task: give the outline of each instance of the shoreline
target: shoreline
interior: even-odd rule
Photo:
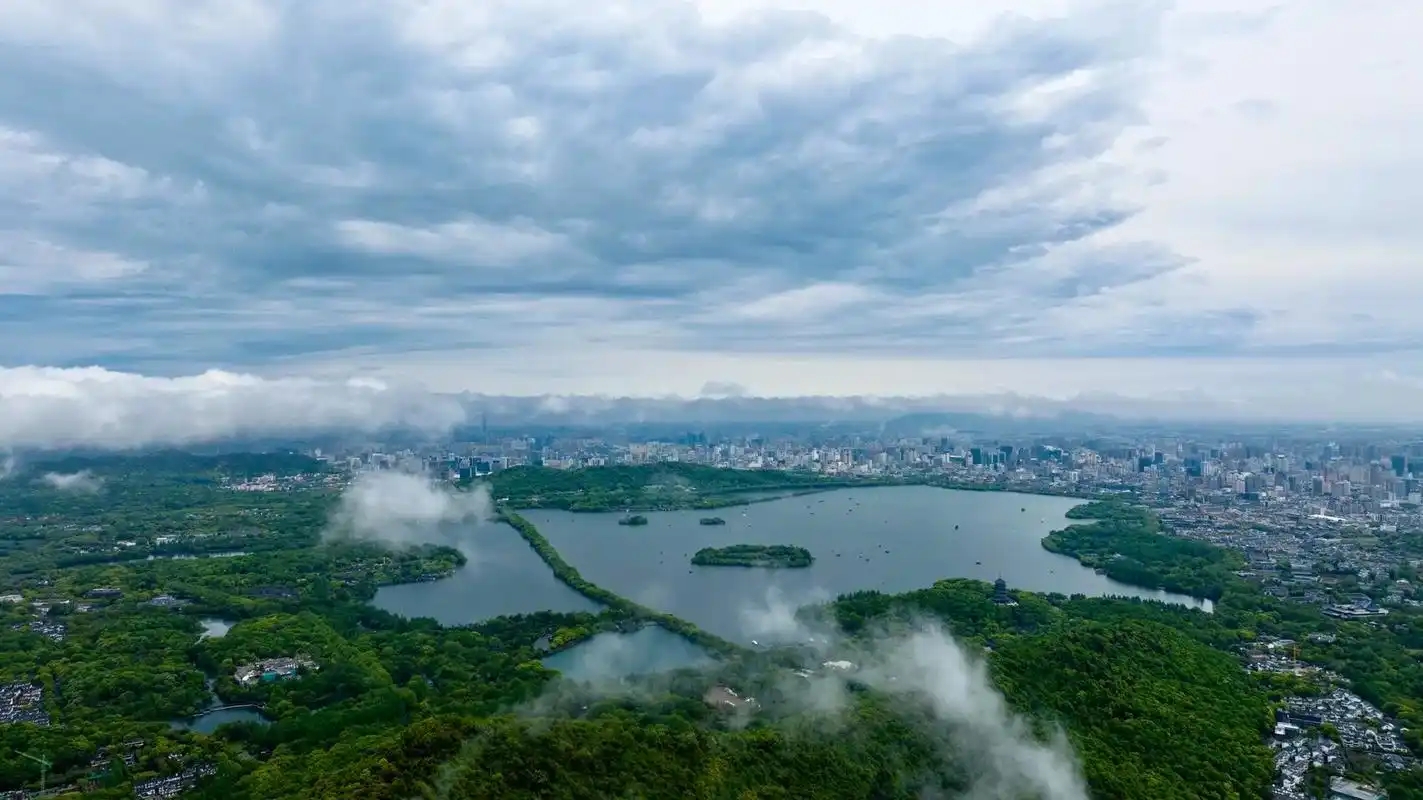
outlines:
[[[1150,513],[1150,507],[1116,495],[1065,491],[1025,491],[1017,488],[997,485],[935,483],[923,481],[877,481],[800,489],[791,493],[745,500],[730,505],[746,505],[784,500],[796,497],[850,489],[877,489],[891,487],[920,486],[951,491],[988,492],[1036,497],[1050,497],[1080,501],[1066,511],[1067,525],[1060,529],[1052,530],[1038,540],[1038,546],[1048,552],[1072,559],[1080,567],[1093,570],[1125,588],[1177,596],[1182,599],[1162,597],[1140,599],[1192,608],[1212,614],[1219,597],[1212,593],[1198,594],[1174,581],[1163,581],[1154,585],[1149,582],[1133,580],[1090,559],[1080,558],[1078,552],[1062,548],[1058,540],[1061,533],[1077,525],[1103,529],[1107,527],[1104,520],[1078,511],[1096,502],[1111,502],[1120,500]],[[709,510],[704,507],[690,505],[674,508],[634,508],[602,511],[565,509],[546,507],[526,507],[518,510],[555,511],[577,514],[603,514],[641,511],[666,513]],[[508,518],[512,515],[530,527],[561,563],[567,565],[534,526],[509,506],[498,515],[501,520],[508,522],[529,542],[525,532]],[[618,608],[563,578],[552,562],[544,558],[560,581],[587,597],[612,608]],[[588,584],[594,591],[615,596],[600,587]],[[659,614],[653,610],[638,606],[642,613]],[[571,571],[577,580],[586,583],[575,569]],[[543,558],[539,546],[528,542]],[[714,565],[718,566],[751,568],[744,565]],[[718,639],[713,635],[697,629],[703,635]],[[1122,593],[1122,597],[1136,596]]]
[[[1138,551],[1142,538],[1151,541],[1171,540],[1177,547],[1197,549],[1196,555],[1218,549],[1189,540],[1175,537],[1161,529],[1154,511],[1144,505],[1103,500],[1074,507],[1067,512],[1069,524],[1061,530],[1051,531],[1039,541],[1043,550],[1072,559],[1084,568],[1091,569],[1118,583],[1138,589],[1179,595],[1193,599],[1201,610],[1211,614],[1230,584],[1224,575],[1192,575],[1195,580],[1189,583]],[[1082,537],[1096,542],[1091,551],[1083,542],[1073,540]],[[1101,554],[1110,550],[1117,557],[1107,557]]]
[[[838,481],[820,486],[799,484],[723,493],[701,497],[713,504],[680,503],[673,505],[627,505],[604,508],[570,508],[560,504],[528,504],[518,501],[503,502],[501,507],[515,511],[562,511],[579,515],[590,514],[661,513],[683,511],[713,511],[718,509],[740,507],[850,489],[875,489],[919,486],[944,490],[1072,499],[1087,503],[1108,498],[1115,495],[1080,491],[1022,488],[993,484],[969,483],[944,483],[926,479],[876,479],[860,481]],[[734,495],[781,491],[785,493],[764,497],[740,498]]]
[[[638,513],[698,510],[705,511],[746,506],[852,488],[876,488],[904,484],[879,482],[871,483],[849,482],[836,482],[832,484],[815,486],[803,484],[790,484],[778,487],[758,488],[700,496],[704,503],[681,503],[673,505],[640,505],[634,504],[603,508],[572,508],[559,504],[529,504],[518,501],[508,501],[502,505],[511,510],[563,511],[576,514]],[[736,496],[740,494],[760,494],[767,492],[781,492],[770,496],[747,498]]]
[[[737,657],[748,652],[745,648],[701,629],[687,620],[643,606],[584,579],[578,571],[566,561],[534,525],[512,509],[499,509],[497,518],[511,526],[553,572],[556,579],[580,594],[612,611],[625,614],[630,619],[643,625],[656,624],[721,658]]]

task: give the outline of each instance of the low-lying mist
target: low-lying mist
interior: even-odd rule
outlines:
[[[40,481],[50,488],[63,492],[69,492],[83,494],[93,494],[100,491],[103,484],[102,479],[94,475],[88,469],[73,473],[66,473],[48,472],[41,476]]]
[[[608,677],[575,685],[555,684],[524,711],[534,717],[586,708],[602,699],[633,699],[655,704],[665,698],[670,686],[709,686],[724,681],[743,696],[759,696],[768,704],[756,713],[744,708],[731,712],[724,722],[734,730],[749,723],[755,715],[796,721],[793,729],[838,741],[851,734],[859,691],[870,689],[937,749],[940,762],[953,768],[953,783],[968,788],[947,794],[934,780],[921,775],[900,775],[909,786],[922,786],[921,797],[974,800],[1085,800],[1089,797],[1078,760],[1060,730],[1043,740],[1026,719],[1014,713],[990,679],[986,657],[960,643],[936,621],[921,618],[883,626],[849,637],[815,615],[797,614],[797,607],[773,589],[760,602],[742,607],[743,632],[766,645],[742,664],[726,663],[704,670],[700,682],[683,675],[666,675],[630,680]],[[577,646],[593,648],[585,656],[607,665],[609,674],[629,659],[620,641],[610,638]],[[791,661],[807,668],[792,669]]]
[[[482,524],[493,518],[493,505],[487,486],[479,485],[468,491],[461,491],[443,482],[438,482],[425,475],[398,471],[380,471],[361,474],[346,488],[331,516],[324,535],[327,540],[350,539],[379,542],[399,546],[430,544],[468,545],[466,531],[460,525],[466,523]]]
[[[810,713],[839,713],[847,707],[851,681],[925,710],[947,735],[953,751],[945,756],[963,768],[971,789],[960,796],[969,800],[1002,800],[1024,798],[1047,800],[1087,800],[1088,794],[1079,764],[1062,731],[1041,742],[1025,719],[1013,713],[989,677],[986,658],[964,647],[936,621],[918,618],[894,627],[882,626],[848,639],[835,625],[800,614],[779,595],[771,591],[761,604],[742,609],[743,626],[748,635],[798,642],[822,660],[822,668],[810,677],[801,677],[799,690],[794,682],[777,681],[780,694]]]

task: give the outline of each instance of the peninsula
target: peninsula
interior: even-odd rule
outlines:
[[[812,554],[805,548],[786,545],[766,545],[738,544],[719,548],[708,547],[697,551],[691,558],[691,563],[700,566],[724,566],[782,568],[800,568],[809,567],[814,561]]]

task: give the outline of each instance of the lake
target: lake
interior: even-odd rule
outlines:
[[[706,651],[674,633],[652,624],[630,633],[602,633],[543,659],[543,666],[559,671],[568,679],[587,682],[615,681],[628,676],[653,674],[683,668],[702,666],[712,662],[712,658]]]
[[[465,525],[459,532],[444,531],[442,540],[456,543],[469,561],[450,577],[434,581],[381,587],[372,601],[377,608],[406,617],[431,617],[443,625],[463,625],[498,616],[549,610],[563,612],[598,611],[600,606],[558,581],[548,567],[511,526],[504,524]]]
[[[1071,594],[1132,596],[1167,601],[1209,610],[1210,601],[1123,585],[1080,565],[1075,559],[1045,551],[1039,541],[1048,533],[1072,523],[1064,515],[1081,500],[999,492],[975,492],[910,486],[840,490],[718,510],[647,513],[649,525],[619,526],[620,515],[534,510],[522,512],[586,579],[640,603],[682,617],[719,636],[746,643],[758,635],[757,616],[867,588],[897,593],[926,587],[943,578],[960,577],[991,581],[1001,576],[1011,588]],[[739,543],[797,545],[808,548],[817,560],[810,568],[777,570],[690,566],[689,557],[699,548]],[[709,515],[724,518],[726,525],[704,526],[698,520]]]
[[[212,618],[205,618],[198,620],[203,629],[199,636],[199,639],[216,638],[221,638],[227,634],[235,623],[227,620]]]

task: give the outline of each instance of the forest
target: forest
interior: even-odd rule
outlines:
[[[1148,509],[1118,500],[1099,500],[1069,509],[1068,518],[1090,522],[1071,525],[1046,537],[1042,546],[1051,551],[1074,557],[1085,566],[1103,570],[1108,577],[1123,583],[1217,600],[1224,594],[1226,587],[1236,580],[1234,572],[1245,567],[1244,558],[1236,553],[1193,540],[1161,535],[1160,522]]]
[[[443,575],[462,561],[455,550],[429,546],[390,550],[371,544],[322,544],[319,534],[334,495],[322,466],[289,458],[164,456],[150,460],[90,459],[43,469],[89,471],[104,482],[95,495],[55,492],[25,477],[0,485],[0,535],[20,545],[0,556],[0,594],[19,594],[20,602],[0,604],[0,681],[41,684],[52,724],[0,723],[0,791],[38,786],[38,769],[17,750],[52,760],[51,783],[85,789],[85,797],[130,797],[133,782],[208,763],[217,769],[183,796],[198,798],[714,798],[918,798],[931,789],[951,796],[978,781],[966,732],[927,697],[852,679],[833,708],[804,691],[800,671],[822,672],[823,657],[797,646],[752,652],[585,580],[531,523],[506,506],[501,513],[560,580],[599,603],[598,613],[516,615],[458,627],[393,616],[367,604],[377,586]],[[1159,524],[1149,512],[1116,504],[1086,507],[1061,541],[1081,553],[1126,555],[1156,579],[1218,588],[1216,614],[1141,601],[1013,592],[1016,605],[996,604],[989,584],[955,579],[901,595],[859,592],[798,612],[799,623],[829,633],[843,659],[866,664],[891,643],[931,622],[947,630],[1001,691],[1032,742],[1065,732],[1094,798],[1253,798],[1265,796],[1273,769],[1262,735],[1270,726],[1274,687],[1245,673],[1231,648],[1267,633],[1305,641],[1302,657],[1335,667],[1362,695],[1421,730],[1423,626],[1407,618],[1386,629],[1324,619],[1316,610],[1278,602],[1233,576],[1219,576],[1231,554],[1164,547],[1142,535]],[[662,624],[719,657],[714,666],[635,679],[614,687],[575,684],[542,665],[541,658],[601,631]],[[250,528],[241,556],[61,561],[73,549],[156,547],[157,536],[224,538]],[[206,735],[172,725],[216,702],[258,706],[268,724],[232,724]],[[313,664],[285,680],[238,683],[235,670],[252,661],[295,656]],[[550,481],[526,498],[590,487],[647,486],[619,473]],[[730,711],[708,704],[714,686],[733,687],[759,704]],[[236,491],[231,483],[267,473],[285,476],[279,492]],[[204,635],[205,618],[232,622],[225,636]],[[1394,797],[1414,797],[1406,774],[1393,779]],[[35,631],[37,622],[63,625],[59,640]],[[755,488],[733,473],[712,486]],[[1336,634],[1333,643],[1306,642],[1314,630]]]
[[[199,556],[233,552],[272,552],[314,545],[339,492],[324,464],[302,456],[286,454],[239,454],[209,457],[163,452],[145,456],[74,458],[32,464],[22,473],[0,482],[0,580],[16,580],[52,569],[137,561],[152,557]],[[223,483],[271,474],[282,491],[236,492]],[[48,474],[85,476],[81,489],[55,487],[41,478]]]

